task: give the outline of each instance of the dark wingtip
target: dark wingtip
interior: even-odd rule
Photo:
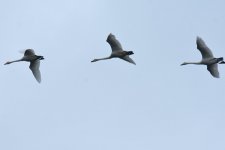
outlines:
[[[111,33],[110,33],[107,38],[106,41],[108,42],[110,38],[115,38],[115,35]]]
[[[202,39],[199,35],[198,37],[197,35],[196,40],[202,40]]]
[[[198,45],[199,42],[203,41],[201,37],[197,36],[196,39],[196,44]]]
[[[221,77],[219,76],[212,76],[215,78],[219,79]]]

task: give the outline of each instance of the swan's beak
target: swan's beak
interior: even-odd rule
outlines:
[[[95,59],[90,62],[96,62],[98,60]]]
[[[38,58],[36,59],[40,60],[44,60],[44,57],[42,56],[38,56]]]
[[[4,65],[10,64],[10,62],[6,62]]]
[[[221,62],[218,63],[220,64],[225,64],[224,60],[223,62],[222,60]]]

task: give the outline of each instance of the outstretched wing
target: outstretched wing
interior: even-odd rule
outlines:
[[[197,48],[201,53],[202,55],[203,60],[204,59],[209,58],[213,58],[214,57],[212,52],[207,46],[203,40],[199,37],[198,36],[196,40]]]
[[[29,67],[31,70],[36,80],[40,83],[41,81],[41,74],[39,68],[40,64],[40,60],[34,60],[36,61],[32,61],[30,64],[30,67]]]
[[[112,51],[122,51],[123,50],[121,44],[120,43],[112,33],[111,32],[108,36],[107,40],[106,41],[110,44]]]
[[[135,65],[137,64],[127,55],[121,58],[122,59],[126,61]]]
[[[26,51],[25,49],[24,56],[30,56],[35,55],[35,53],[33,49],[27,49]]]
[[[218,78],[219,78],[218,64],[211,64],[213,65],[209,65],[208,64],[207,69],[211,74],[213,77]]]

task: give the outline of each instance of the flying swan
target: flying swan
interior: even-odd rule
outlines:
[[[190,64],[203,65],[207,65],[207,69],[211,74],[213,77],[218,78],[219,78],[218,63],[221,64],[225,64],[224,60],[223,62],[223,57],[217,58],[214,57],[212,52],[207,46],[203,40],[199,37],[198,36],[196,40],[197,48],[201,53],[202,57],[202,60],[199,62],[185,62],[180,65],[184,65]]]
[[[26,49],[24,53],[24,56],[20,59],[13,61],[9,61],[4,64],[5,65],[6,65],[16,62],[25,61],[30,62],[30,66],[29,67],[31,70],[36,80],[40,83],[41,81],[41,74],[39,68],[40,64],[40,60],[43,60],[44,58],[43,56],[39,56],[35,55],[35,53],[33,49]]]
[[[97,59],[92,60],[91,62],[95,62],[100,60],[104,60],[114,58],[119,58],[124,60],[135,65],[137,64],[128,56],[134,54],[133,51],[124,51],[120,43],[113,34],[110,33],[108,36],[107,40],[106,40],[109,44],[111,46],[112,52],[110,56],[108,57]]]

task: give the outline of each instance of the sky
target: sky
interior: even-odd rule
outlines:
[[[225,66],[219,64],[220,79],[213,78],[204,66],[189,65],[180,67],[180,64],[185,61],[198,61],[202,58],[196,47],[196,36],[202,37],[216,57],[225,57],[225,0],[219,0],[132,0],[18,0],[0,0],[0,64],[0,89],[1,93],[0,104],[0,149],[7,150],[126,150],[225,150],[225,97],[224,92],[225,84]],[[6,66],[2,65],[7,61],[21,58],[24,55],[19,52],[28,48],[34,49],[37,55],[42,55],[46,58],[41,62],[42,84],[37,83],[29,69],[29,63],[25,62],[16,63]],[[131,50],[135,53],[131,57],[138,65],[134,65],[119,59],[114,59],[92,63],[92,59],[110,56],[111,49],[106,40],[109,33],[113,33],[120,42],[125,50]]]

